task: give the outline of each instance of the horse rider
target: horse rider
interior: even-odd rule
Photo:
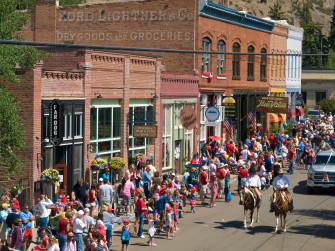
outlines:
[[[246,180],[245,187],[249,188],[253,193],[254,195],[255,193],[259,202],[260,205],[262,201],[262,196],[260,191],[261,187],[261,181],[258,175],[256,175],[256,170],[254,165],[252,165],[249,170],[249,175]]]
[[[293,212],[293,199],[291,195],[288,190],[287,190],[290,185],[289,183],[289,179],[285,176],[284,175],[283,169],[280,169],[278,173],[279,173],[278,177],[277,175],[273,182],[273,189],[276,190],[285,191],[286,196],[287,196],[290,207],[290,212]],[[268,212],[274,212],[273,201],[274,195],[273,194],[271,198],[270,211]]]

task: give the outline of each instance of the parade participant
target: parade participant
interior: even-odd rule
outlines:
[[[150,171],[150,167],[151,166],[147,165],[144,172],[143,173],[143,187],[145,195],[147,199],[150,199],[150,191],[149,189],[151,181],[151,177],[149,173]]]
[[[218,185],[217,178],[216,176],[212,176],[210,184],[211,190],[211,199],[210,206],[211,208],[215,208],[216,206],[215,202],[215,198],[217,194],[217,189]]]
[[[126,218],[123,222],[124,226],[122,228],[121,236],[122,246],[122,250],[124,250],[124,245],[126,248],[127,251],[128,249],[130,238],[129,220],[127,219]]]
[[[199,182],[201,187],[200,188],[200,196],[201,204],[206,206],[205,197],[207,191],[208,177],[206,172],[207,170],[207,166],[204,166],[202,171],[199,176]]]
[[[217,176],[216,174],[218,181],[218,199],[221,199],[222,195],[222,192],[224,188],[224,180],[226,173],[224,169],[225,166],[229,166],[226,164],[221,163],[218,168],[217,171]]]
[[[282,167],[280,163],[279,163],[277,158],[274,159],[273,168],[273,177],[274,179],[277,175],[278,177],[279,171]]]
[[[28,250],[32,241],[33,236],[32,227],[32,223],[35,219],[35,218],[29,210],[29,206],[27,205],[25,205],[22,212],[21,211],[20,216],[22,219],[25,229],[23,237],[23,241],[22,245],[23,247],[23,251],[24,251]]]
[[[289,188],[290,184],[289,185],[289,180],[284,174],[283,169],[279,170],[279,175],[274,179],[273,184],[273,189],[276,190],[278,189],[279,190],[285,191],[286,196],[287,196],[290,207],[290,212],[293,212],[293,199],[291,195],[287,189]],[[272,212],[274,211],[273,204],[274,195],[273,194],[271,198],[270,211],[268,212]]]
[[[240,188],[244,188],[246,185],[246,180],[249,174],[248,171],[248,165],[244,164],[246,165],[243,165],[240,171],[241,183],[241,184]]]
[[[257,196],[256,201],[258,200],[260,205],[262,201],[262,196],[260,191],[261,187],[261,183],[260,179],[258,175],[256,175],[256,171],[254,166],[251,166],[249,170],[249,175],[247,179],[246,178],[246,182],[245,186],[250,189],[253,193],[254,194]]]

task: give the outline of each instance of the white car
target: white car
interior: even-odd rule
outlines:
[[[309,110],[307,114],[307,117],[311,120],[316,120],[320,118],[318,117],[323,117],[320,115],[324,112],[320,110],[321,111],[317,110]],[[318,113],[320,112],[321,114]]]

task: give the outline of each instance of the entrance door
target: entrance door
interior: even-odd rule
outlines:
[[[59,191],[57,192],[62,193],[65,189],[65,194],[67,193],[66,188],[67,190],[67,165],[60,164],[56,164],[58,165],[55,165],[55,170],[56,168],[59,172],[59,182],[60,184]]]

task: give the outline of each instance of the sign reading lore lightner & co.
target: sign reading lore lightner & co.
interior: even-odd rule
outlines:
[[[150,126],[146,125],[142,126],[134,125],[133,132],[133,137],[140,137],[153,138],[157,138],[157,126]]]
[[[49,137],[50,142],[56,145],[60,144],[62,139],[60,127],[61,125],[61,106],[59,102],[60,101],[56,99],[52,101],[49,106],[49,130],[50,128]]]
[[[265,97],[256,97],[256,110],[257,112],[272,113],[285,113],[285,115],[288,111],[288,98],[286,97],[275,97],[267,96]]]
[[[187,130],[192,130],[195,126],[197,122],[197,117],[195,112],[192,106],[188,105],[187,105],[183,107],[180,113],[180,120],[183,127]]]

